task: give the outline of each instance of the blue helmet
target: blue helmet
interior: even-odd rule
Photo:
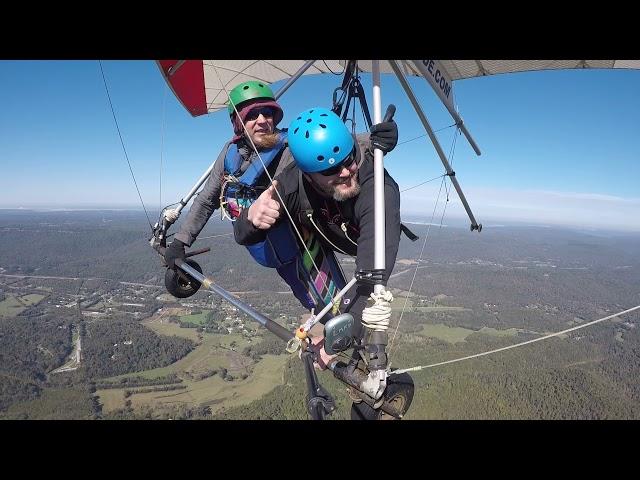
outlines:
[[[305,173],[319,172],[338,165],[346,159],[354,148],[354,141],[353,137],[341,119],[329,109],[317,107],[302,112],[291,123],[288,130],[288,141],[289,147],[298,167]]]

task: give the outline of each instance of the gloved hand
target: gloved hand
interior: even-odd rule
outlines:
[[[166,248],[164,258],[166,263],[168,267],[175,270],[175,260],[179,258],[179,259],[184,260],[186,257],[185,244],[178,240],[179,239],[174,239],[170,245]]]
[[[371,149],[378,148],[385,153],[387,153],[393,150],[397,144],[398,138],[398,132],[397,125],[393,119],[393,116],[395,112],[395,106],[391,104],[388,108],[384,118],[382,122],[372,126],[370,134]]]

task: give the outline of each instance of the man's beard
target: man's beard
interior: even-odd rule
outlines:
[[[314,187],[324,195],[333,199],[337,201],[343,201],[357,196],[360,192],[361,187],[360,186],[357,175],[356,175],[351,178],[355,180],[355,184],[347,190],[343,189],[339,191],[336,187],[340,185],[332,185],[330,186],[317,184],[313,182]]]
[[[337,201],[343,201],[356,196],[360,193],[360,184],[354,176],[355,180],[355,185],[347,190],[338,191],[335,186],[332,187],[333,191],[332,194],[332,198]]]
[[[267,134],[259,136],[254,142],[256,147],[262,150],[268,150],[276,146],[278,142],[279,137],[279,133],[275,132],[273,133]]]

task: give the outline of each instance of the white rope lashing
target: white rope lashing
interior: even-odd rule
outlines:
[[[362,316],[362,322],[365,327],[377,331],[386,331],[388,328],[391,315],[391,309],[390,305],[393,300],[393,294],[389,291],[384,290],[377,294],[375,293],[370,293],[370,299],[373,300],[374,304],[363,309]]]

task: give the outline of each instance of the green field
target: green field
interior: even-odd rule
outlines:
[[[80,389],[68,388],[62,389],[52,388],[50,389],[43,389],[41,397],[37,399],[25,402],[17,403],[9,407],[6,413],[8,418],[14,418],[24,412],[28,415],[28,419],[39,420],[55,419],[56,420],[79,420],[92,418],[93,413],[88,394]]]
[[[106,389],[96,391],[105,412],[124,407],[125,400],[131,400],[131,406],[140,408],[146,405],[157,407],[183,404],[194,405],[200,404],[209,405],[212,410],[245,404],[260,398],[282,382],[282,374],[289,355],[264,355],[261,361],[254,364],[251,360],[240,353],[247,345],[260,341],[260,337],[247,338],[240,334],[225,335],[221,334],[199,333],[191,328],[182,328],[168,321],[168,316],[179,315],[178,309],[168,309],[160,315],[144,321],[144,325],[159,334],[168,336],[175,335],[192,339],[198,344],[195,349],[183,358],[168,366],[140,372],[133,372],[108,378],[107,381],[118,381],[122,378],[136,376],[148,379],[153,379],[171,374],[175,374],[182,379],[186,390],[153,392],[131,395],[128,399],[124,398],[125,389]],[[217,374],[198,381],[191,379],[201,373],[224,368],[236,379],[227,382]],[[182,321],[202,321],[208,312],[202,314],[181,316]],[[246,379],[241,379],[242,375],[248,375]]]
[[[403,292],[403,295],[394,296],[394,299],[391,305],[392,311],[402,311],[404,307],[405,312],[419,311],[420,312],[436,312],[459,311],[471,311],[471,309],[462,307],[446,306],[437,306],[439,305],[432,306],[421,304],[420,301],[410,297],[407,302],[406,292]],[[406,307],[404,306],[406,301]]]
[[[128,398],[133,408],[146,406],[159,407],[163,405],[177,405],[181,404],[196,405],[209,405],[212,411],[222,408],[227,408],[245,404],[262,397],[278,385],[282,384],[282,375],[285,363],[291,357],[287,355],[264,355],[262,360],[253,366],[253,373],[244,380],[239,379],[229,382],[217,375],[198,381],[186,380],[181,384],[187,386],[186,390],[133,394]],[[105,412],[124,407],[124,393],[125,389],[110,389],[96,391]],[[135,374],[150,379],[146,374],[152,372],[158,372],[159,368],[146,372],[139,372]]]
[[[505,337],[512,336],[516,336],[520,330],[515,328],[511,328],[503,330],[498,330],[493,328],[487,327],[483,327],[477,332],[480,333],[485,334],[493,336]]]
[[[142,323],[144,326],[161,335],[170,336],[176,336],[190,339],[199,344],[198,333],[194,328],[182,328],[177,324],[168,321],[166,317],[155,317],[151,319],[145,320]]]
[[[46,297],[44,295],[36,294],[28,294],[23,296],[19,297],[19,299],[24,305],[29,306],[36,304]]]
[[[434,337],[447,342],[450,343],[464,342],[466,338],[474,332],[473,330],[457,327],[452,327],[442,324],[428,325],[424,325],[422,331],[418,332],[418,335]]]
[[[205,323],[207,314],[211,311],[205,310],[198,314],[184,315],[179,317],[182,322],[190,323],[198,325],[202,325]]]
[[[24,311],[26,307],[21,303],[13,296],[7,296],[7,298],[0,303],[0,316],[4,316],[11,317],[15,316]]]
[[[124,395],[124,389],[107,389],[103,390],[96,390],[96,393],[99,397],[99,401],[102,405],[103,411],[108,412],[123,407],[125,402]]]
[[[133,372],[104,379],[108,381],[117,381],[124,377],[137,376],[150,379],[168,375],[172,373],[180,375],[181,372],[188,372],[192,374],[197,374],[211,369],[226,368],[233,376],[243,368],[234,368],[229,359],[237,357],[244,347],[250,344],[246,337],[239,334],[224,335],[220,334],[204,334],[202,343],[187,355],[173,364],[155,369],[138,372]],[[259,341],[256,336],[252,342]],[[235,341],[235,347],[230,346]]]
[[[16,316],[30,306],[36,304],[46,296],[37,294],[29,294],[22,296],[16,296],[11,294],[7,294],[7,298],[0,302],[0,316],[6,316],[11,317]]]
[[[478,331],[468,329],[459,327],[452,327],[442,324],[427,324],[429,325],[424,325],[422,331],[418,332],[419,335],[438,338],[439,339],[451,343],[464,342],[469,335],[476,333],[493,336],[506,337],[518,335],[517,334],[519,330],[515,328],[511,328],[503,330],[499,330],[487,327],[483,327]]]

